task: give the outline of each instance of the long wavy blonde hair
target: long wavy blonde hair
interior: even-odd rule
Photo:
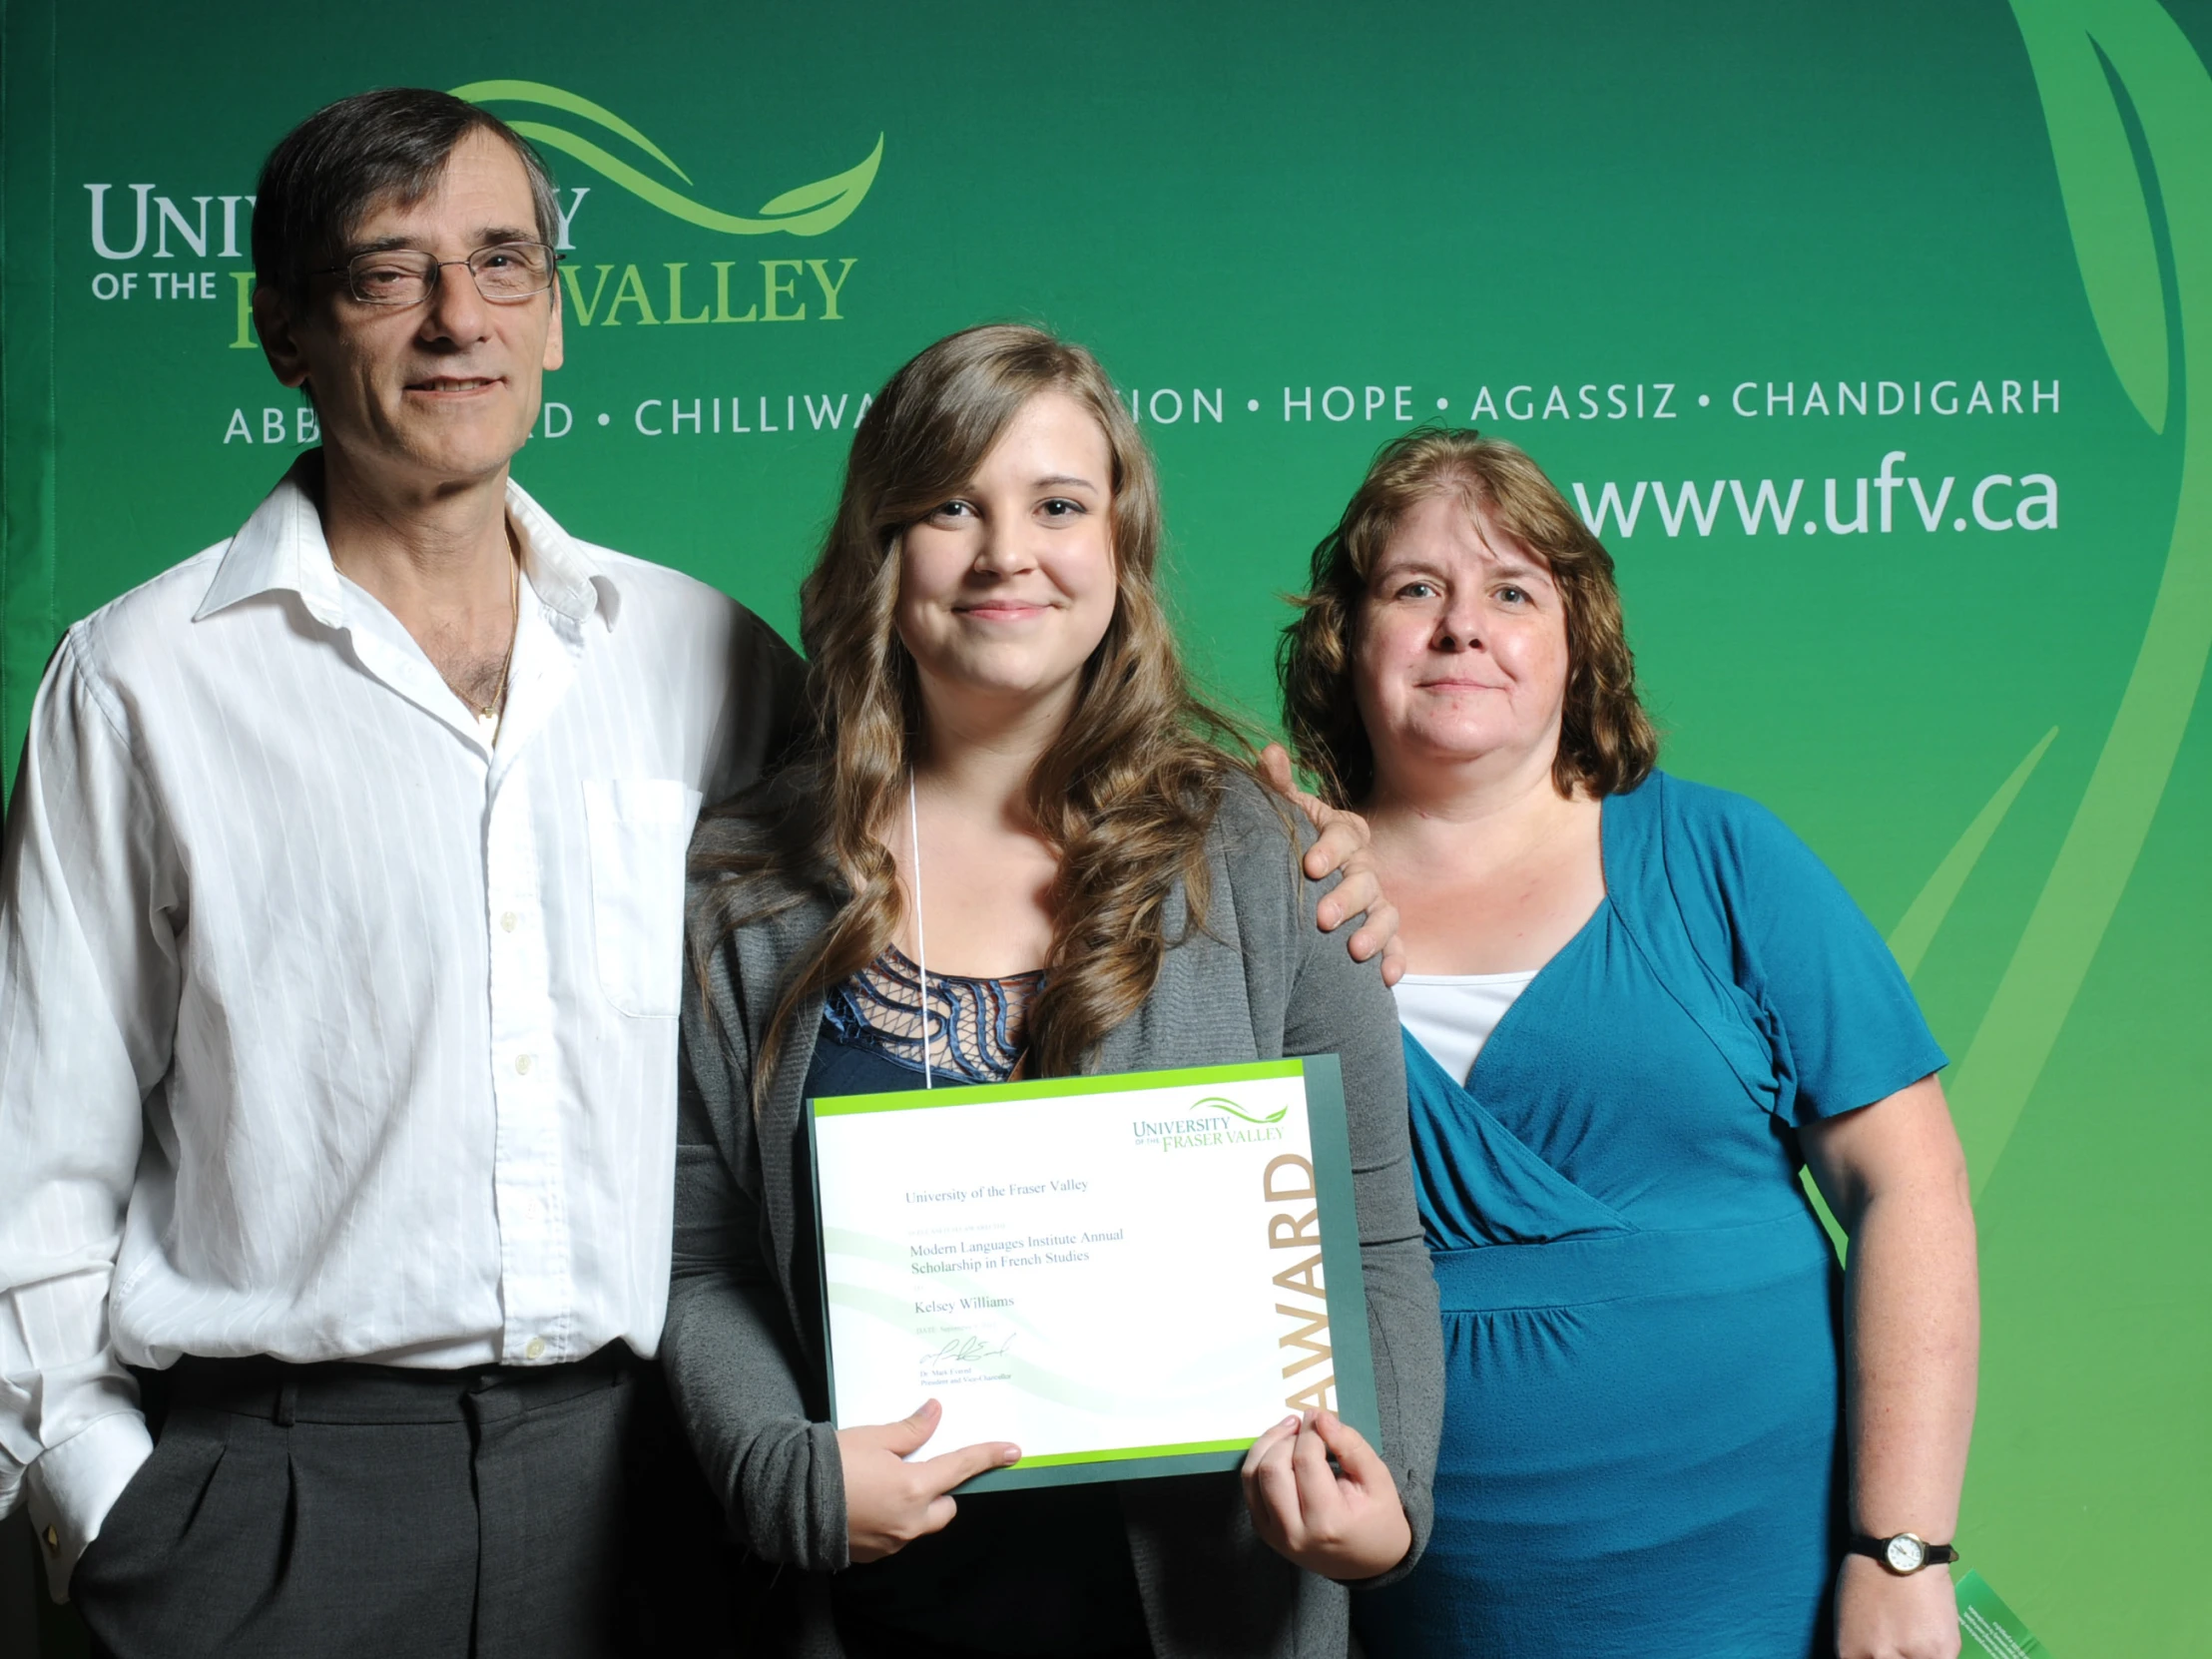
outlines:
[[[1128,411],[1091,353],[1030,326],[988,325],[957,332],[923,350],[892,377],[855,431],[836,515],[801,595],[801,640],[808,659],[807,728],[777,776],[718,811],[760,830],[694,857],[694,873],[710,877],[705,925],[695,928],[697,972],[731,931],[815,891],[837,903],[833,917],[786,974],[754,1073],[754,1104],[764,1101],[795,1009],[866,966],[892,942],[903,909],[894,858],[881,833],[896,819],[923,722],[916,671],[894,625],[902,538],[909,527],[966,487],[1019,409],[1046,390],[1069,395],[1097,418],[1112,455],[1111,539],[1117,584],[1115,616],[1086,666],[1062,739],[1048,747],[1027,782],[1028,812],[1059,860],[1047,981],[1028,1011],[1027,1068],[1034,1075],[1070,1075],[1095,1043],[1135,1011],[1153,987],[1169,944],[1169,898],[1182,885],[1188,927],[1203,927],[1209,892],[1203,846],[1228,776],[1249,763],[1222,753],[1221,741],[1250,756],[1242,734],[1193,695],[1155,584],[1161,521],[1155,467]]]

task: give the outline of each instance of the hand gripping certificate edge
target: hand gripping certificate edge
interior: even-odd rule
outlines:
[[[1337,1054],[1321,1054],[1278,1061],[1046,1080],[1023,1084],[912,1091],[912,1106],[950,1106],[984,1097],[1003,1099],[1015,1092],[1047,1097],[1286,1075],[1291,1067],[1303,1078],[1320,1222],[1324,1278],[1339,1415],[1382,1453],[1341,1067]],[[1111,1449],[1024,1461],[974,1477],[954,1491],[975,1492],[1237,1470],[1265,1423],[1250,1438],[1187,1450]],[[854,1109],[845,1103],[862,1097],[809,1099],[806,1117],[814,1192],[818,1283],[824,1287],[821,1336],[834,1426],[835,1361],[830,1322],[817,1119]]]

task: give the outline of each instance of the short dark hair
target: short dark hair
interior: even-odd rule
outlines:
[[[1332,804],[1358,807],[1375,787],[1375,752],[1355,701],[1353,682],[1361,618],[1372,570],[1409,511],[1435,497],[1451,498],[1536,556],[1550,572],[1561,594],[1569,659],[1560,740],[1552,770],[1555,789],[1565,798],[1580,790],[1595,798],[1635,790],[1658,761],[1659,739],[1639,699],[1612,558],[1534,461],[1516,445],[1466,429],[1424,425],[1384,444],[1336,526],[1314,550],[1309,590],[1294,599],[1301,612],[1279,643],[1278,668],[1286,727],[1294,750]]]
[[[495,115],[442,91],[390,87],[353,95],[320,109],[288,133],[270,154],[262,169],[252,223],[252,244],[257,283],[274,287],[295,305],[304,299],[309,271],[334,263],[347,238],[382,197],[410,206],[434,189],[453,150],[472,132],[494,133],[514,151],[529,181],[539,238],[549,246],[558,242],[559,220],[550,174],[538,153]]]

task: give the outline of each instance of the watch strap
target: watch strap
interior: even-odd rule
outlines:
[[[1887,1537],[1879,1538],[1862,1534],[1854,1534],[1848,1546],[1848,1552],[1872,1557],[1889,1568],[1888,1551],[1893,1538]],[[1954,1563],[1959,1558],[1955,1545],[1927,1543],[1923,1540],[1923,1567]]]

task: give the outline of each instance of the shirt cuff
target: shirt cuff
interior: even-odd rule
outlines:
[[[143,1415],[135,1411],[119,1411],[100,1416],[70,1438],[44,1451],[30,1468],[26,1483],[30,1515],[48,1571],[53,1600],[65,1602],[75,1565],[87,1546],[97,1537],[114,1503],[154,1449]]]

